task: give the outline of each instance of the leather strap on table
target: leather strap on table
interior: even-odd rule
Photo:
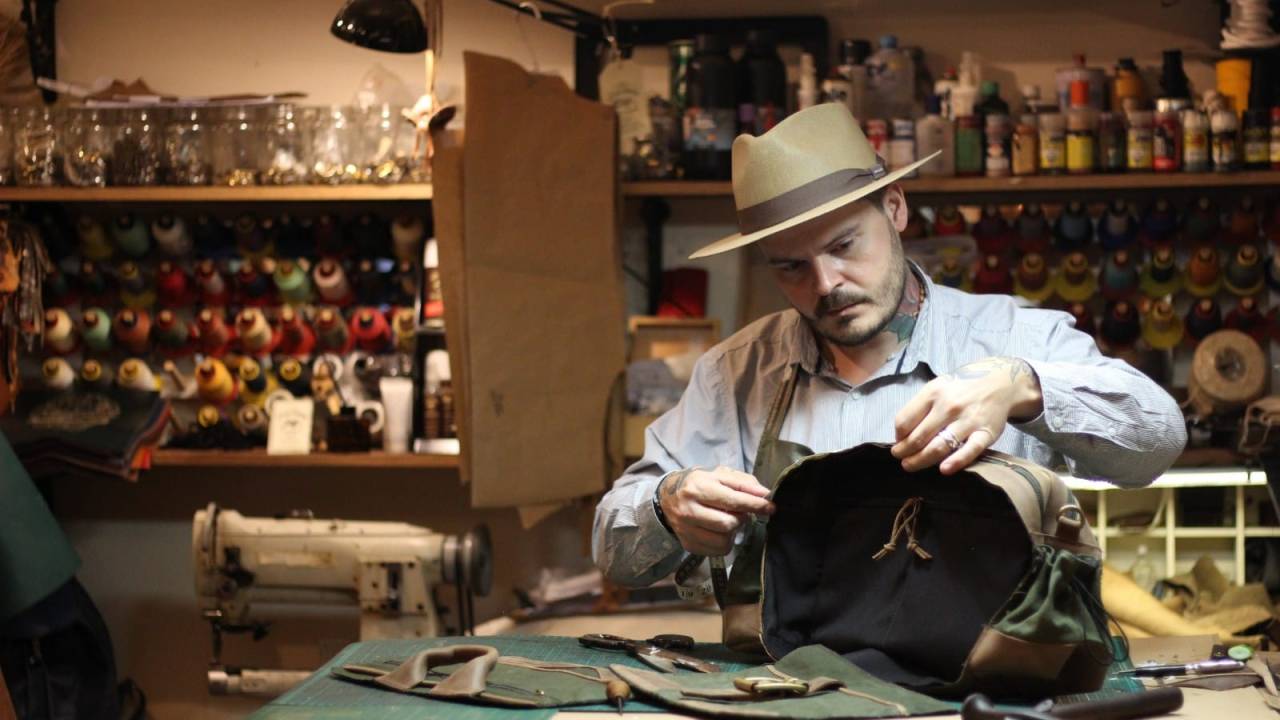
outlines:
[[[430,690],[429,695],[443,697],[475,697],[485,690],[487,677],[498,660],[499,650],[488,646],[456,645],[422,651],[412,656],[393,670],[374,679],[376,683],[395,690],[406,692],[422,683],[427,677],[431,668],[464,663],[461,667]]]

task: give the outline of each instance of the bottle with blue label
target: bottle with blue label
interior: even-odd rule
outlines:
[[[731,147],[737,131],[737,113],[733,63],[729,55],[729,44],[723,36],[705,34],[698,35],[695,41],[696,52],[689,65],[688,75],[687,102],[683,119],[684,148],[683,153],[685,177],[689,179],[716,180],[729,180],[731,175]]]

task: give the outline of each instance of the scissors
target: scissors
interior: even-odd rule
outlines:
[[[650,666],[663,672],[671,673],[680,668],[697,672],[708,673],[720,672],[720,667],[714,663],[695,658],[679,651],[692,649],[694,644],[690,636],[666,634],[655,636],[646,640],[636,640],[608,634],[588,634],[579,637],[579,643],[586,647],[608,650],[622,650]]]

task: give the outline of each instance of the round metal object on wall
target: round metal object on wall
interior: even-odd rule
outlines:
[[[1197,346],[1192,362],[1188,391],[1192,405],[1202,416],[1229,412],[1243,407],[1264,394],[1267,379],[1268,369],[1264,354],[1259,344],[1245,333],[1235,330],[1220,330],[1208,336]]]

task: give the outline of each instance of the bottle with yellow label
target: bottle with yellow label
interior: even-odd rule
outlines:
[[[1088,105],[1088,83],[1083,80],[1076,80],[1071,83],[1071,108],[1067,114],[1067,135],[1066,139],[1067,157],[1067,171],[1071,174],[1088,174],[1094,172],[1096,167],[1096,120],[1094,112]]]

